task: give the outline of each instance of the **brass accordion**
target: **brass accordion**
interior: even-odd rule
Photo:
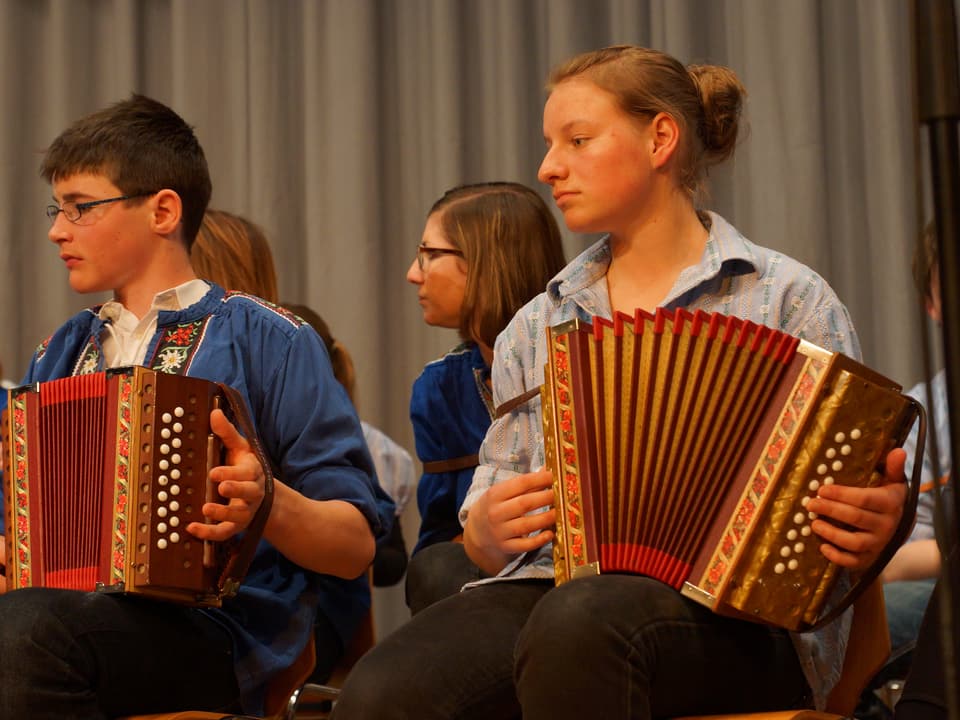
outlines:
[[[201,379],[157,372],[141,367],[130,367],[35,384],[10,390],[3,430],[7,573],[8,589],[34,586],[133,593],[194,605],[216,606],[235,593],[245,573],[270,507],[272,484],[256,518],[240,543],[215,543],[197,539],[185,531],[190,522],[204,522],[203,503],[222,501],[207,477],[212,468],[223,463],[221,441],[210,431],[210,411],[220,406],[232,420],[252,430],[243,400],[231,388]]]
[[[712,610],[794,630],[808,630],[820,619],[839,570],[822,555],[806,504],[822,484],[873,485],[883,478],[878,469],[888,451],[902,443],[921,410],[896,384],[855,361],[767,327],[724,315],[660,310],[653,315],[639,310],[634,317],[618,314],[612,322],[597,317],[592,324],[574,320],[548,330],[548,361],[541,391],[546,462],[553,473],[557,519],[554,559],[557,584],[585,574],[616,572],[642,574],[661,580]]]

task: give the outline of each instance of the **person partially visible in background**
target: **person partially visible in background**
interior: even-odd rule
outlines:
[[[379,484],[395,503],[396,509],[392,531],[378,542],[373,565],[373,581],[375,586],[382,587],[394,585],[402,579],[408,565],[408,556],[399,519],[413,494],[416,480],[413,462],[408,452],[383,432],[361,419],[361,425],[366,442],[373,458]],[[327,349],[335,377],[345,388],[356,408],[356,375],[352,358],[344,345],[334,338],[327,324],[319,314],[305,305],[283,302],[282,306],[308,323],[316,330]]]
[[[906,472],[911,474],[914,462],[922,462],[920,491],[914,528],[908,540],[895,554],[882,573],[887,617],[891,641],[891,662],[914,647],[923,616],[941,568],[941,553],[936,539],[935,502],[938,493],[945,509],[949,510],[953,504],[951,487],[948,482],[952,467],[949,414],[947,405],[945,369],[940,369],[929,382],[920,382],[906,393],[925,406],[932,433],[936,438],[936,458],[930,432],[927,436],[926,447],[922,458],[916,458],[917,427],[913,429],[903,446],[907,453]],[[932,223],[924,229],[913,259],[913,275],[928,315],[938,327],[942,322],[938,243],[935,229]],[[953,535],[944,528],[946,538]],[[948,525],[954,525],[948,513]]]
[[[410,408],[417,453],[424,469],[416,492],[422,522],[408,571],[406,590],[408,607],[415,614],[481,576],[479,568],[466,556],[461,539],[463,531],[458,514],[477,467],[479,447],[495,415],[490,380],[494,341],[519,308],[542,291],[565,263],[559,227],[547,206],[534,190],[514,182],[493,182],[460,186],[447,191],[430,209],[420,245],[407,273],[407,280],[416,286],[426,324],[459,330],[462,343],[426,366],[413,385]]]
[[[257,224],[244,217],[226,211],[211,208],[206,211],[190,255],[191,263],[198,277],[214,282],[228,290],[237,290],[257,296],[276,304],[278,300],[278,286],[273,258],[270,245],[264,232]]]

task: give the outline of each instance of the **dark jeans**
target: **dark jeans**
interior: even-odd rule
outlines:
[[[130,714],[192,709],[235,710],[238,692],[234,674],[232,641],[228,633],[201,611],[170,604],[112,595],[36,588],[27,588],[0,595],[0,718],[29,718],[33,720],[96,720]]]
[[[389,720],[395,718],[513,720],[552,720],[594,718],[607,720],[778,709],[802,706],[809,691],[787,632],[718,616],[657,581],[638,576],[607,575],[571,581],[555,589],[550,581],[498,582],[462,592],[430,606],[376,646],[352,669],[333,714],[339,720]]]
[[[414,554],[407,567],[407,577],[405,589],[407,604],[413,616],[439,600],[459,593],[464,584],[486,577],[467,555],[463,543],[450,541],[441,541],[425,547]]]
[[[892,582],[883,586],[886,612],[891,644],[891,659],[895,659],[912,649],[916,642],[921,622],[937,580],[931,579]]]

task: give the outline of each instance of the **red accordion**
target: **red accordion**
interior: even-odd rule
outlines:
[[[190,522],[204,522],[202,504],[220,499],[208,478],[210,470],[223,462],[221,444],[208,425],[211,409],[222,407],[234,421],[251,428],[242,399],[228,387],[201,379],[167,374],[140,367],[130,367],[46,382],[9,391],[3,438],[8,588],[35,586],[134,593],[196,605],[216,605],[237,591],[270,508],[269,498],[261,505],[262,520],[251,525],[240,544],[201,541],[185,531]]]
[[[653,315],[640,311],[633,317],[618,314],[613,322],[598,318],[591,324],[575,320],[548,331],[548,362],[541,392],[547,465],[553,471],[558,518],[554,554],[557,583],[580,575],[613,572],[643,574],[661,580],[714,610],[795,630],[809,629],[820,619],[839,570],[820,553],[806,504],[822,484],[871,485],[882,479],[878,468],[889,450],[902,443],[921,410],[896,384],[842,354],[830,353],[784,333],[730,316],[659,310]]]

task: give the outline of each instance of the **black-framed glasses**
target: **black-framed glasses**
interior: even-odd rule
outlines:
[[[67,220],[75,224],[82,225],[81,219],[86,211],[99,206],[116,202],[154,195],[157,191],[134,194],[78,203],[71,201],[66,201],[60,205],[52,204],[46,207],[46,214],[52,225],[56,220],[57,215],[62,212]]]
[[[451,255],[463,258],[464,254],[462,251],[450,248],[438,248],[426,246],[421,244],[417,246],[416,256],[419,269],[423,271],[427,265],[437,257],[445,255]]]

